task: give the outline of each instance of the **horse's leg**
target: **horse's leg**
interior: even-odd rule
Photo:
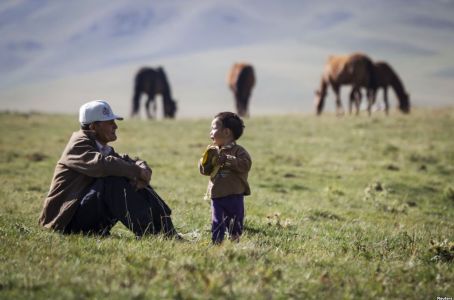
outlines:
[[[147,118],[152,120],[153,116],[150,112],[150,105],[152,101],[154,106],[155,106],[155,101],[154,97],[149,96],[146,102],[146,108]],[[154,111],[156,110],[154,107]]]
[[[245,117],[247,115],[247,111],[245,102],[246,98],[243,94],[240,98],[241,114],[242,117]]]
[[[374,111],[380,111],[381,109],[381,102],[379,101],[377,101],[378,89],[375,89],[375,91],[373,97],[373,102],[372,106],[374,107]]]
[[[337,85],[332,85],[334,93],[335,93],[336,101],[336,113],[339,117],[339,115],[343,115],[344,113],[341,101],[340,94],[340,87]]]
[[[164,118],[168,118],[169,116],[168,110],[169,112],[167,98],[164,98],[163,96],[162,100],[163,106],[162,105],[163,112],[163,116]]]
[[[368,116],[371,116],[371,112],[372,106],[374,102],[375,96],[375,91],[371,89],[368,88],[367,90],[367,94],[368,104],[367,106]]]
[[[246,96],[245,94],[244,100],[244,104],[245,116],[248,117],[249,117],[249,106],[250,94],[249,92]]]
[[[139,109],[140,99],[141,93],[136,90],[134,93],[133,100],[133,104],[132,108],[131,117],[133,117],[138,114]]]
[[[314,103],[315,103],[316,110],[316,114],[319,115],[322,113],[324,106],[326,94],[323,92],[319,90],[318,90],[314,93],[316,94]]]
[[[359,108],[362,96],[360,88],[356,87],[353,87],[351,93],[350,92],[349,107],[349,113],[351,116],[352,110],[353,103],[355,106],[355,113],[357,116],[359,112]]]
[[[356,94],[355,96],[356,92],[356,91],[354,87],[353,87],[350,94],[349,101],[349,115],[351,115],[352,111],[352,107],[353,103],[355,100]]]
[[[238,115],[241,116],[243,116],[243,111],[242,100],[240,96],[238,91],[236,91],[235,94],[236,107]]]
[[[384,101],[385,107],[385,114],[388,115],[389,113],[389,107],[388,96],[388,92],[387,87],[384,87],[383,92]]]
[[[152,109],[153,107],[153,117],[156,118],[157,118],[157,102],[154,97],[152,102],[153,104]]]
[[[361,101],[362,96],[360,88],[358,87],[356,92],[355,95],[355,100],[354,98],[355,104],[355,113],[358,117],[359,114]]]

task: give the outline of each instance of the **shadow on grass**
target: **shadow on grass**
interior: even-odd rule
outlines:
[[[264,230],[259,227],[258,225],[252,224],[245,224],[244,227],[244,232],[251,235],[256,235],[263,234]]]
[[[305,219],[312,221],[335,220],[333,221],[343,221],[344,219],[343,217],[329,211],[323,210],[313,210],[311,211],[310,211],[308,216]]]
[[[309,188],[300,184],[291,184],[289,185],[281,183],[272,183],[266,184],[268,183],[263,183],[258,185],[258,187],[268,189],[274,192],[281,193],[286,193],[294,191],[306,191],[310,190]]]
[[[293,236],[298,235],[297,226],[287,226],[274,223],[262,224],[254,224],[248,223],[244,225],[244,233],[253,236],[259,236],[271,238],[286,236],[290,235]]]

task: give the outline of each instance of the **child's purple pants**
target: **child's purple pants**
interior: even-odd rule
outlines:
[[[244,212],[244,195],[230,195],[223,197],[217,198],[213,198],[211,202],[212,216],[212,239],[213,243],[220,243],[223,241],[226,229],[227,228],[230,235],[233,236],[240,236],[243,230]]]

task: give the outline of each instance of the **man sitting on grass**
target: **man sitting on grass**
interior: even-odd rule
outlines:
[[[56,166],[52,182],[39,221],[42,226],[66,233],[86,233],[108,235],[111,228],[120,221],[138,236],[149,234],[162,233],[167,236],[178,236],[174,228],[170,217],[171,211],[164,201],[156,194],[149,184],[152,172],[145,161],[135,160],[126,155],[119,155],[107,144],[117,139],[116,132],[117,126],[114,120],[123,120],[113,113],[108,103],[104,101],[96,100],[87,103],[81,106],[79,114],[81,129],[73,134]]]

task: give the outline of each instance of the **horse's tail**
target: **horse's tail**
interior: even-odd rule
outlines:
[[[236,85],[236,90],[235,95],[237,104],[238,114],[241,116],[245,115],[246,117],[248,114],[248,104],[252,89],[255,83],[255,76],[253,67],[250,65],[245,65],[240,71],[237,78]]]
[[[238,75],[236,84],[237,86],[237,90],[241,93],[250,93],[250,92],[252,88],[255,83],[255,76],[253,67],[249,65],[247,65],[241,70],[239,75]],[[244,90],[248,88],[248,91]]]

